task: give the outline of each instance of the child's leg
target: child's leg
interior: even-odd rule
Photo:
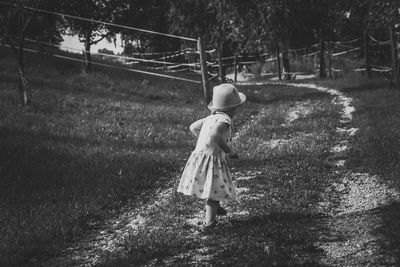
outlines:
[[[208,225],[214,222],[215,222],[217,210],[219,205],[219,202],[217,201],[211,200],[213,199],[208,199],[206,203],[206,224]]]

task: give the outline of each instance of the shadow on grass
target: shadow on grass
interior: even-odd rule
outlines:
[[[381,227],[376,231],[383,235],[386,242],[381,242],[380,246],[385,253],[389,255],[393,259],[393,263],[396,265],[400,264],[400,202],[398,201],[393,203],[381,209],[381,213],[380,218],[381,216],[382,223]]]
[[[385,83],[381,82],[380,84],[370,83],[372,84],[366,84],[348,87],[345,87],[339,90],[344,93],[357,93],[371,91],[375,91],[380,90],[383,88],[381,87],[387,88],[391,87],[390,83],[389,82]]]
[[[376,208],[337,215],[329,218],[325,220],[330,229],[330,233],[331,237],[327,239],[324,245],[329,255],[327,261],[329,265],[340,266],[399,266],[400,260],[399,256],[400,254],[400,202],[395,202],[388,205]]]
[[[106,260],[107,263],[101,266],[157,265],[164,266],[187,266],[191,265],[204,266],[214,265],[219,266],[325,266],[321,259],[324,255],[323,251],[318,246],[318,242],[328,242],[339,240],[341,236],[330,236],[328,227],[325,222],[326,217],[307,208],[310,203],[318,202],[318,192],[322,190],[318,177],[303,177],[293,182],[291,186],[285,183],[290,177],[277,178],[257,172],[250,181],[240,181],[240,184],[251,188],[249,194],[266,193],[269,188],[277,188],[281,190],[275,192],[279,199],[272,207],[269,203],[275,201],[268,196],[254,201],[246,201],[246,210],[250,211],[250,215],[233,214],[225,220],[221,218],[221,226],[211,235],[194,234],[198,227],[186,223],[184,219],[179,219],[181,213],[173,224],[161,222],[156,229],[150,227],[133,238],[127,245],[131,255],[123,256],[113,255]],[[299,191],[301,196],[294,196],[292,192],[294,188]],[[184,211],[189,212],[186,206]],[[260,163],[252,163],[259,166]],[[254,185],[246,185],[250,182]],[[311,198],[313,194],[317,198]],[[184,223],[180,227],[179,223]]]
[[[324,252],[314,244],[325,239],[333,240],[328,237],[321,237],[321,231],[325,231],[319,226],[320,220],[319,216],[293,213],[271,213],[273,214],[255,215],[239,220],[232,219],[229,224],[219,226],[214,232],[208,235],[195,235],[181,230],[179,235],[169,235],[168,242],[162,234],[157,239],[151,238],[147,246],[137,246],[138,241],[131,243],[136,247],[128,258],[115,255],[108,258],[107,262],[98,266],[154,266],[189,266],[193,265],[200,266],[326,266],[319,261]],[[154,232],[146,234],[148,239],[155,233]],[[145,253],[141,258],[140,253]]]
[[[192,85],[188,88],[187,83],[176,81],[160,81],[151,79],[151,82],[144,78],[133,80],[132,78],[119,80],[117,75],[113,74],[109,77],[106,73],[100,72],[96,72],[86,75],[75,73],[63,74],[53,71],[47,76],[39,75],[29,77],[29,83],[33,92],[36,94],[47,95],[51,97],[74,94],[76,96],[84,98],[104,99],[108,101],[122,101],[136,103],[175,103],[184,101],[187,104],[195,105],[199,104],[199,98],[203,103],[202,91],[201,87],[197,85]],[[0,77],[3,83],[8,82],[14,87],[15,94],[17,98],[18,75],[11,73],[0,72]],[[33,99],[34,104],[40,97],[35,96]]]
[[[330,217],[318,215],[308,215],[293,213],[273,213],[263,216],[254,216],[247,219],[232,221],[232,225],[224,233],[215,233],[215,237],[226,248],[222,254],[214,255],[214,259],[224,263],[228,262],[234,265],[234,261],[228,258],[227,255],[246,255],[256,252],[259,256],[248,257],[247,260],[256,265],[264,264],[274,266],[308,266],[353,265],[365,264],[390,265],[397,266],[400,261],[400,203],[396,202],[387,206],[377,209],[343,215],[336,217]],[[326,260],[323,251],[317,244],[334,245],[343,244],[342,250],[338,251],[334,249],[329,252],[341,258]],[[364,234],[372,230],[375,238],[371,240],[363,238]],[[229,235],[234,236],[237,242],[233,244],[231,240],[224,237]],[[368,250],[374,247],[379,244],[380,250],[375,252]],[[354,227],[358,228],[359,232],[354,232]],[[259,260],[251,262],[253,257]],[[381,225],[377,224],[378,221],[384,222]],[[234,260],[240,261],[240,256]],[[369,227],[379,226],[377,229]]]
[[[318,225],[318,232],[316,229],[320,219],[318,215],[308,215],[297,213],[283,213],[275,212],[270,214],[263,214],[250,216],[239,220],[231,220],[229,226],[222,226],[221,230],[217,231],[204,241],[206,243],[203,247],[208,247],[211,255],[210,259],[202,262],[201,263],[219,266],[325,266],[318,261],[324,252],[314,244],[320,240],[319,233],[323,230]]]
[[[249,90],[248,89],[245,93],[247,97],[247,101],[260,104],[271,104],[283,101],[286,102],[291,102],[309,100],[314,100],[319,99],[328,98],[331,96],[328,94],[323,92],[315,91],[305,92],[301,94],[278,95],[265,95],[261,93],[255,93]]]
[[[400,128],[400,109],[398,104],[400,97],[399,91],[385,88],[373,87],[368,92],[362,93],[355,90],[352,96],[355,100],[355,106],[356,110],[352,124],[360,130],[352,141],[352,146],[348,163],[349,168],[357,169],[358,172],[366,172],[372,175],[378,175],[381,182],[400,191],[400,181],[398,178],[400,174],[400,156],[399,152],[400,148],[399,134]]]
[[[53,91],[57,91],[57,94],[74,94],[94,98],[105,99],[108,101],[124,101],[136,103],[160,102],[161,103],[174,103],[184,100],[188,103],[194,104],[199,102],[198,99],[202,97],[199,95],[200,90],[189,90],[180,84],[175,86],[172,82],[164,83],[165,90],[156,90],[157,86],[141,85],[140,81],[119,81],[121,82],[125,82],[125,85],[120,85],[117,80],[114,85],[114,79],[106,78],[110,84],[104,85],[94,79],[86,81],[87,78],[76,76],[82,81],[73,81],[67,82],[67,77],[62,78],[63,81],[56,84],[52,81],[48,81],[40,79],[32,79],[30,82],[34,91],[43,90],[43,88]],[[98,72],[96,75],[100,75]]]
[[[162,177],[169,177],[177,168],[168,158],[155,154],[149,155],[145,152],[126,155],[120,153],[112,147],[103,146],[97,141],[89,141],[84,138],[54,136],[50,134],[38,134],[19,131],[0,129],[0,180],[2,184],[0,188],[1,211],[0,220],[0,252],[0,264],[11,265],[26,265],[31,257],[39,259],[50,254],[55,255],[63,248],[65,244],[74,240],[91,227],[91,223],[100,221],[112,215],[121,207],[129,203],[144,203],[151,198],[152,193],[142,194],[169,182]]]

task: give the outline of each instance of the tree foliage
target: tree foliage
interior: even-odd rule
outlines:
[[[260,54],[267,52],[274,53],[278,49],[283,52],[285,69],[290,72],[286,54],[289,49],[306,48],[317,42],[321,44],[321,55],[324,55],[324,41],[347,40],[371,33],[386,40],[389,36],[389,30],[400,25],[400,2],[396,0],[375,1],[371,0],[261,0],[133,0],[19,0],[15,1],[5,0],[9,5],[0,4],[0,41],[14,48],[23,74],[23,47],[29,44],[26,40],[31,39],[58,44],[62,41],[62,35],[66,34],[77,35],[84,45],[87,62],[85,70],[90,72],[91,64],[90,47],[105,38],[112,39],[119,33],[124,43],[126,54],[138,51],[145,52],[162,52],[174,50],[187,44],[187,42],[142,32],[124,29],[112,25],[96,22],[101,21],[165,33],[171,33],[194,38],[202,37],[207,47],[216,49],[218,53],[220,76],[224,77],[222,57],[242,53]],[[72,15],[63,17],[34,11],[36,8]],[[320,61],[322,75],[324,62]]]
[[[98,21],[102,21],[110,23],[114,23],[120,19],[120,17],[126,9],[126,5],[127,1],[109,0],[87,0],[83,1],[77,0],[58,0],[58,3],[60,11],[71,16],[65,18],[65,23],[64,28],[67,34],[73,35],[77,35],[82,43],[85,45],[85,57],[86,61],[85,72],[89,72],[91,69],[91,56],[90,52],[91,46],[106,38],[112,38],[116,33],[120,31],[118,28],[108,24],[99,23]],[[85,18],[85,20],[75,18]]]
[[[168,33],[169,29],[168,13],[169,9],[169,5],[168,1],[160,0],[136,0],[128,2],[122,15],[118,21],[120,24],[142,29],[155,31],[163,33]],[[125,43],[126,48],[124,52],[127,54],[134,52],[162,52],[176,50],[179,46],[179,41],[172,38],[166,38],[162,36],[136,31],[122,31],[121,34],[122,39]]]

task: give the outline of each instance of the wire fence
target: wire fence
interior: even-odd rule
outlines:
[[[78,61],[87,64],[91,64],[150,75],[195,83],[201,83],[199,77],[189,78],[171,74],[178,74],[185,71],[195,74],[197,77],[200,72],[199,53],[197,47],[198,39],[166,33],[149,30],[98,20],[43,9],[26,6],[22,8],[53,16],[58,16],[64,19],[67,18],[82,21],[110,26],[122,29],[126,32],[131,31],[144,33],[152,35],[157,35],[163,38],[172,38],[181,40],[182,46],[187,48],[170,52],[139,52],[127,53],[116,55],[108,53],[90,51],[51,43],[33,39],[24,38],[24,41],[28,43],[24,51],[35,53],[42,53],[51,50],[54,57],[67,60]],[[84,55],[83,59],[79,59],[74,56],[61,55],[57,50],[70,51],[74,53],[81,53]],[[89,54],[95,59],[100,59],[104,62],[89,62],[84,56]],[[17,7],[16,4],[0,0],[0,4],[13,8]],[[9,36],[16,41],[15,36]],[[118,67],[115,63],[119,63]]]
[[[33,45],[24,51],[39,53],[43,47],[70,51],[84,55],[90,53],[94,58],[103,60],[105,62],[92,62],[92,64],[150,75],[186,81],[194,83],[201,83],[200,80],[177,76],[177,74],[191,73],[197,75],[201,74],[200,52],[197,39],[149,30],[71,15],[48,10],[24,7],[45,14],[63,17],[94,23],[98,23],[131,31],[137,31],[161,36],[165,38],[173,38],[180,39],[182,43],[180,50],[160,52],[133,52],[116,55],[107,53],[89,51],[28,38],[24,39]],[[365,59],[362,37],[346,41],[325,42],[324,61],[326,65],[326,72],[330,74],[367,71],[368,67],[371,71],[382,73],[392,72],[391,66],[390,51],[391,40],[382,41],[368,34],[368,50],[371,60],[369,67]],[[281,63],[282,52],[278,57],[270,52],[258,54],[241,54],[229,56],[222,58],[222,67],[226,69],[228,79],[236,80],[238,73],[246,79],[258,76],[277,76]],[[320,43],[309,46],[286,50],[291,70],[282,70],[287,74],[299,75],[304,74],[316,74],[319,68],[321,52]],[[215,49],[211,49],[205,52],[208,79],[217,78],[219,74],[218,69],[221,65],[218,61],[218,56]],[[54,56],[63,59],[83,62],[87,60],[58,54],[56,49]],[[0,4],[14,7],[17,5],[0,0]],[[110,64],[116,62],[120,65]],[[38,48],[34,49],[33,43]]]
[[[328,76],[336,78],[337,76],[343,77],[344,74],[370,71],[374,72],[378,75],[389,75],[392,70],[391,47],[391,40],[384,41],[380,41],[370,35],[368,45],[369,62],[367,67],[364,43],[363,37],[357,38],[347,41],[324,42],[324,54],[325,72]],[[287,54],[289,61],[290,71],[283,69],[282,75],[303,75],[307,77],[315,77],[319,75],[321,59],[320,61],[321,51],[320,44],[315,44],[308,47],[287,50]],[[270,78],[276,78],[278,75],[278,69],[282,64],[282,59],[283,53],[280,52],[279,57],[266,53],[260,56],[255,56],[258,60],[251,62],[239,61],[235,67],[232,62],[224,65],[233,70],[241,65],[251,64],[246,67],[242,76],[237,78],[245,79],[249,77],[253,78],[259,76],[266,76]],[[398,51],[400,46],[397,43],[395,50]],[[232,75],[228,76],[233,80]],[[249,72],[254,75],[249,76]],[[239,73],[239,76],[243,73]]]

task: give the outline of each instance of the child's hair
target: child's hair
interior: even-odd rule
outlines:
[[[218,112],[221,112],[226,113],[236,109],[238,107],[231,107],[233,108],[229,108],[224,110],[211,110],[211,114],[214,115]]]

